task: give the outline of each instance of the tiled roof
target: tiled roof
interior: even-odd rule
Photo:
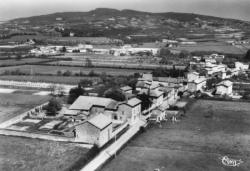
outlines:
[[[88,122],[98,128],[102,130],[103,129],[107,126],[111,124],[112,123],[111,119],[106,116],[102,114],[99,114],[95,116],[94,117],[87,121]]]
[[[155,90],[151,90],[150,92],[150,96],[153,97],[159,97],[164,94],[162,91]]]
[[[135,106],[141,103],[141,100],[140,100],[136,98],[131,98],[133,99],[128,100],[127,104],[130,106]]]
[[[132,90],[132,87],[128,86],[125,86],[120,88],[122,91],[127,91]]]
[[[109,109],[113,110],[117,108],[117,106],[118,102],[109,98],[96,97],[88,96],[80,96],[70,107],[69,109],[72,110],[89,110],[94,106],[101,106],[107,109]]]
[[[228,87],[232,86],[233,83],[231,81],[227,80],[223,81],[216,85],[219,86],[223,86]]]

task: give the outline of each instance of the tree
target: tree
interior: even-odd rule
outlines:
[[[92,61],[88,58],[86,58],[85,62],[85,66],[88,67],[93,67]]]
[[[159,52],[159,56],[161,57],[165,57],[171,55],[171,51],[169,49],[165,48],[161,48]]]
[[[65,46],[64,46],[59,50],[63,53],[67,52],[67,50]]]
[[[72,74],[72,72],[68,70],[64,72],[63,75],[64,76],[71,76]]]
[[[78,84],[78,87],[70,89],[69,95],[68,98],[68,104],[70,104],[74,103],[74,102],[79,96],[84,95],[85,91],[81,86],[82,85]]]
[[[189,52],[185,50],[182,50],[179,55],[179,58],[187,58],[189,56]]]
[[[245,61],[250,61],[250,49],[249,49],[246,54],[244,58]]]
[[[47,106],[45,106],[46,114],[49,116],[56,116],[58,111],[60,111],[62,107],[61,103],[55,98],[52,98],[49,102]]]
[[[22,58],[23,57],[19,54],[18,54],[15,59],[17,60],[21,60]]]
[[[138,98],[142,101],[141,105],[141,109],[142,111],[148,109],[152,103],[150,99],[149,95],[148,95],[144,93],[140,95],[138,95]]]
[[[124,101],[126,98],[124,94],[118,89],[112,89],[114,88],[107,90],[104,94],[104,95],[106,98],[110,98],[117,101]]]
[[[213,77],[213,78],[207,80],[206,85],[206,86],[208,90],[215,88],[215,85],[222,81],[222,79],[221,78],[217,78]]]

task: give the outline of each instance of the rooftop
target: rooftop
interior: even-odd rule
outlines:
[[[111,124],[112,123],[111,119],[110,119],[106,116],[102,114],[99,114],[95,116],[89,120],[88,121],[89,123],[102,130],[103,129],[107,126]]]
[[[229,87],[233,85],[234,84],[230,81],[228,80],[224,80],[226,81],[223,81],[217,84],[217,86],[222,86]]]
[[[164,94],[162,91],[155,90],[151,90],[150,92],[150,96],[153,97],[159,97]]]
[[[118,102],[109,98],[96,97],[88,96],[80,96],[70,107],[69,109],[72,110],[89,110],[94,106],[101,106],[107,109],[115,110],[117,107]]]
[[[130,106],[132,106],[132,107],[137,105],[141,103],[141,102],[142,101],[137,98],[133,98],[129,100],[128,100],[127,104]]]
[[[125,86],[120,88],[122,91],[128,91],[132,90],[132,87],[128,86]]]

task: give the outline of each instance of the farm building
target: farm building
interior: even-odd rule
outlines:
[[[96,97],[88,96],[81,96],[70,106],[69,110],[79,111],[79,114],[90,116],[90,115],[98,113],[102,113],[112,119],[112,113],[116,111],[117,111],[118,103],[118,102],[109,98]]]
[[[77,125],[76,127],[75,125],[76,139],[79,141],[97,145],[100,147],[101,147],[109,141],[112,137],[112,120],[106,116],[102,114],[98,114],[87,121]]]

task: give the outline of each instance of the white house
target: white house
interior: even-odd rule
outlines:
[[[117,113],[116,118],[117,119],[124,122],[124,121],[128,121],[130,125],[132,125],[138,121],[141,113],[141,100],[140,100],[136,98],[133,98],[124,103],[122,103],[119,105]]]
[[[241,62],[235,62],[235,68],[241,70],[248,70],[249,68],[249,64],[245,64]]]
[[[154,121],[159,122],[166,119],[166,110],[162,108],[158,107],[158,108],[152,110],[150,118],[150,120],[156,120]]]
[[[190,82],[194,81],[195,80],[200,78],[198,77],[200,77],[198,72],[189,72],[187,75],[187,81]]]
[[[233,90],[233,84],[232,82],[228,80],[225,80],[216,85],[216,94],[221,95],[231,95]]]
[[[200,90],[201,92],[204,86],[205,88],[206,84],[206,78],[202,77],[199,77],[201,78],[195,80],[191,82],[188,82],[188,90],[191,92],[195,92]]]
[[[149,96],[152,101],[154,106],[159,106],[163,103],[164,97],[164,92],[157,90],[150,90],[149,95]]]
[[[99,114],[84,122],[75,126],[76,140],[87,143],[94,144],[98,145],[98,147],[101,147],[109,141],[112,137],[112,123],[111,119],[106,116],[102,114]]]

